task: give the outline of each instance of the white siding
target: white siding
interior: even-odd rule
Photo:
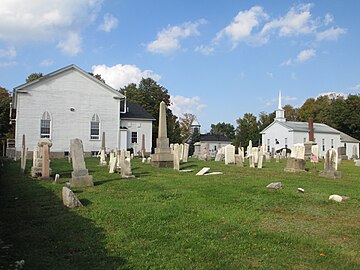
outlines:
[[[336,150],[336,152],[341,145],[340,140],[340,134],[322,133],[315,133],[314,135],[315,141],[319,146],[319,155],[320,157],[324,157],[327,151],[332,148]],[[324,141],[324,145],[323,143]]]
[[[127,138],[128,138],[126,146],[120,145],[121,149],[128,149],[133,147],[133,144],[131,142],[131,133],[133,132],[137,132],[138,143],[136,145],[135,143],[135,148],[136,152],[141,150],[142,142],[142,134],[145,134],[145,144],[146,152],[151,152],[152,146],[152,121],[150,120],[146,120],[126,119],[122,119],[121,122],[121,126],[126,127],[127,129]]]
[[[21,140],[22,134],[26,134],[26,144],[31,151],[40,138],[40,120],[44,111],[48,111],[51,116],[51,139],[53,143],[51,150],[53,152],[60,152],[69,151],[69,147],[70,139],[76,138],[80,138],[83,142],[85,152],[98,151],[101,145],[101,140],[90,140],[90,121],[95,112],[100,118],[100,137],[102,136],[102,132],[106,132],[106,144],[107,148],[116,149],[118,145],[119,119],[119,100],[114,98],[114,94],[99,84],[88,78],[78,71],[73,69],[70,69],[51,78],[34,84],[25,89],[29,93],[18,93],[17,100],[17,116],[15,140],[17,148],[21,145]],[[74,107],[74,111],[69,110]]]
[[[264,144],[268,144],[268,138],[270,142],[269,147],[270,145],[270,153],[272,148],[275,148],[275,151],[279,149],[284,148],[286,140],[287,140],[287,148],[291,148],[294,143],[293,134],[292,132],[289,132],[289,130],[280,124],[276,122],[265,132],[267,133],[263,134],[262,135],[262,143]],[[280,143],[276,144],[276,139]]]

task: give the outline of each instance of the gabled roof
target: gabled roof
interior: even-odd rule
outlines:
[[[350,143],[360,143],[360,141],[342,132],[340,132],[340,140],[341,142]]]
[[[148,120],[152,120],[152,121],[156,120],[153,116],[146,111],[141,105],[134,103],[127,103],[127,112],[125,113],[121,113],[121,119],[129,119]]]
[[[289,131],[302,132],[307,132],[309,131],[307,122],[299,122],[287,121],[285,122],[275,121],[272,123],[259,133],[264,134],[268,129],[276,123],[277,123],[288,129]],[[314,133],[325,133],[336,134],[340,134],[340,131],[337,130],[325,124],[321,123],[314,123]]]
[[[17,92],[21,92],[26,88],[32,85],[34,85],[40,82],[42,82],[50,78],[56,77],[58,75],[72,69],[76,70],[89,79],[92,80],[101,86],[105,89],[109,91],[113,94],[114,94],[114,98],[123,99],[125,98],[125,96],[110,86],[91,75],[77,66],[73,64],[70,65],[50,73],[30,82],[25,83],[18,86],[14,88],[14,94]]]
[[[231,140],[229,139],[225,136],[219,135],[208,134],[210,133],[206,134],[200,134],[200,140],[201,142],[212,141],[227,142],[231,143]]]

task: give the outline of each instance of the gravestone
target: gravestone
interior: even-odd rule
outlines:
[[[159,117],[158,137],[156,140],[156,145],[155,152],[156,153],[151,156],[151,162],[153,166],[161,168],[163,167],[172,168],[174,161],[174,157],[172,153],[171,155],[171,150],[169,144],[169,138],[167,137],[166,114],[166,106],[164,101],[160,102]]]
[[[129,178],[136,178],[134,177],[136,176],[132,175],[131,164],[131,159],[127,158],[126,158],[123,163],[121,169],[121,177],[124,178],[128,179]]]
[[[145,158],[146,154],[145,141],[145,134],[142,134],[142,139],[141,150],[141,154],[142,158]]]
[[[70,208],[81,207],[83,206],[81,202],[78,199],[71,189],[70,189],[67,187],[63,187],[62,190],[62,195],[63,203],[66,207]]]
[[[312,145],[311,148],[311,162],[316,163],[320,162],[319,161],[319,146],[317,145]]]
[[[291,154],[292,159],[293,158],[300,159],[305,159],[305,148],[303,144],[294,144]]]
[[[255,168],[255,159],[253,155],[251,155],[248,157],[249,163],[249,167],[251,168]]]
[[[27,149],[25,143],[25,134],[23,134],[22,142],[21,155],[21,159],[20,161],[22,174],[23,173],[25,172],[26,165],[27,151]]]
[[[273,189],[277,190],[282,188],[282,183],[280,182],[274,182],[269,184],[265,187],[269,189]]]
[[[42,147],[42,168],[41,179],[48,180],[50,180],[50,165],[49,152],[49,148],[48,144],[44,144]]]
[[[249,140],[249,143],[247,148],[246,155],[247,158],[252,155],[252,142],[253,141]]]
[[[189,144],[185,143],[184,143],[184,147],[183,160],[184,163],[188,162],[189,150]]]
[[[338,157],[342,159],[340,160],[348,160],[348,156],[346,154],[346,147],[338,147]]]
[[[72,187],[91,186],[95,185],[93,183],[93,178],[92,176],[88,174],[88,171],[85,164],[83,146],[82,142],[80,139],[76,138],[77,139],[72,139],[70,142],[70,148],[72,163],[73,170],[72,173],[72,177],[70,181],[71,188]]]
[[[60,175],[59,174],[55,174],[54,183],[54,184],[58,184],[60,180]]]
[[[259,151],[258,147],[252,147],[252,149],[251,149],[254,162],[256,164],[258,163]]]
[[[242,155],[238,154],[236,155],[235,156],[235,164],[240,167],[243,167],[243,162]]]
[[[200,146],[200,155],[198,157],[199,160],[203,160],[206,161],[210,159],[211,157],[209,151],[209,143],[201,143]]]
[[[355,160],[355,166],[360,166],[360,160]]]
[[[231,164],[235,164],[235,146],[231,145],[226,145],[225,148],[225,165]]]
[[[40,139],[36,148],[34,148],[33,157],[33,165],[31,169],[31,173],[32,177],[41,177],[42,173],[42,159],[43,151],[42,149],[45,144],[47,144],[49,150],[52,145],[52,142],[47,138],[43,138],[41,139]],[[51,169],[49,165],[49,176],[51,173]]]
[[[280,158],[287,158],[287,153],[286,149],[282,149]]]
[[[336,178],[340,178],[341,176],[341,172],[337,171],[338,163],[338,155],[336,150],[334,149],[330,149],[326,152],[324,166],[324,171],[320,172],[319,176],[335,179]]]
[[[174,158],[174,170],[179,171],[180,169],[180,164],[179,151],[181,150],[179,144],[174,144],[174,148],[173,152]]]
[[[209,167],[205,167],[201,169],[196,175],[197,176],[201,176],[207,173],[210,169]]]
[[[215,161],[223,161],[225,158],[225,147],[220,147],[222,148],[219,148],[217,152],[215,157]]]
[[[261,169],[263,165],[263,160],[264,154],[263,149],[261,146],[260,149],[258,156],[258,163],[257,168]]]
[[[110,152],[109,168],[109,173],[114,173],[116,169],[117,161],[116,153],[113,151]]]
[[[271,157],[269,152],[266,152],[265,154],[265,158],[266,162],[271,162]]]
[[[180,157],[179,158],[180,161],[183,161],[184,153],[184,144],[180,144],[179,149],[180,152],[179,153]]]
[[[287,164],[284,170],[284,171],[289,172],[304,172],[305,170],[305,166],[306,162],[304,159],[300,159],[292,157],[291,157],[287,159]]]
[[[279,163],[280,161],[280,153],[276,153],[276,163]]]
[[[102,145],[98,154],[99,160],[100,158],[99,162],[99,166],[105,166],[107,165],[106,158],[106,154],[105,137],[105,132],[103,132],[102,135]]]
[[[200,153],[201,144],[200,142],[196,142],[195,144],[194,142],[194,150],[193,157],[199,157]]]

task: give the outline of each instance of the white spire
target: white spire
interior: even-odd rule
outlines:
[[[286,120],[284,114],[284,109],[282,108],[281,99],[281,90],[279,90],[279,96],[278,105],[278,109],[276,111],[276,115],[275,120],[282,122],[285,122]]]
[[[282,109],[281,100],[281,90],[279,90],[278,106],[278,109],[281,110]]]

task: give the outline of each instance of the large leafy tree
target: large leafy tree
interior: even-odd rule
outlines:
[[[1,87],[0,88],[0,138],[3,139],[13,137],[12,132],[12,127],[10,124],[9,113],[10,107],[11,97],[9,93],[5,88]]]
[[[183,142],[190,137],[191,133],[191,125],[196,118],[197,117],[193,114],[189,113],[184,113],[182,118],[181,116],[179,122],[180,123],[181,137],[182,142]]]
[[[231,140],[234,139],[235,135],[235,130],[234,126],[229,123],[224,123],[226,122],[220,123],[220,122],[216,124],[211,124],[211,128],[210,133],[214,135],[223,136],[225,136]]]
[[[120,89],[120,92],[127,96],[127,101],[140,104],[140,105],[157,120],[153,122],[153,146],[156,147],[156,139],[158,135],[159,117],[159,106],[161,101],[164,101],[167,107],[171,106],[170,105],[170,96],[167,89],[159,84],[151,78],[143,78],[140,82],[138,86],[132,83]],[[177,143],[181,141],[180,134],[180,125],[176,117],[168,107],[167,109],[167,128],[168,136],[171,142]]]
[[[35,80],[44,76],[43,75],[42,73],[33,73],[29,75],[26,80],[27,83]]]
[[[251,141],[252,139],[253,146],[257,146],[260,138],[259,129],[256,116],[250,113],[245,113],[243,117],[236,120],[236,121],[238,125],[236,129],[236,133],[234,141],[236,146],[247,146],[250,139]]]

